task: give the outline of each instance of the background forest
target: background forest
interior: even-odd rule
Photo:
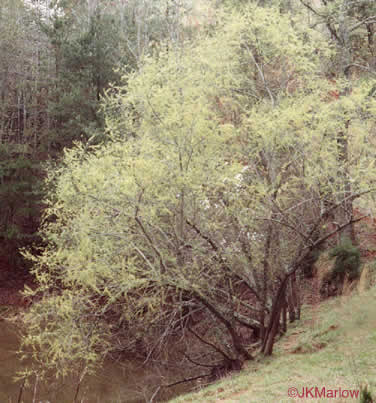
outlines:
[[[199,367],[206,367],[204,377],[213,380],[253,359],[258,351],[271,356],[277,335],[286,331],[287,323],[300,319],[302,283],[312,275],[312,263],[331,240],[337,239],[336,257],[358,243],[353,224],[374,211],[376,108],[376,3],[371,0],[263,0],[255,1],[133,0],[2,0],[0,4],[0,210],[1,260],[18,271],[33,276],[35,285],[25,291],[32,304],[22,317],[26,331],[23,340],[23,354],[34,359],[22,376],[35,380],[52,370],[59,376],[78,372],[80,381],[106,358],[115,359],[129,355],[148,360],[181,362],[193,376]],[[341,284],[348,266],[342,264],[328,281]],[[347,275],[357,277],[351,266]]]

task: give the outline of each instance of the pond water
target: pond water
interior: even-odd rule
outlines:
[[[148,402],[160,383],[163,376],[163,383],[177,378],[170,378],[167,372],[157,368],[145,369],[140,362],[134,362],[120,363],[108,362],[94,375],[86,378],[81,386],[77,402],[84,403],[125,403]],[[57,383],[52,381],[36,384],[36,394],[34,391],[35,385],[23,388],[21,400],[19,400],[21,382],[14,382],[15,373],[22,369],[22,364],[16,354],[19,344],[19,337],[14,326],[5,321],[0,321],[0,402],[9,403],[41,403],[64,403],[73,402],[76,391],[75,385],[76,381],[70,379]],[[165,398],[175,396],[178,391],[174,390],[157,396]]]

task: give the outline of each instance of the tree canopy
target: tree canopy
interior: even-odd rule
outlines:
[[[124,67],[119,82],[103,90],[104,143],[94,141],[95,136],[66,150],[61,164],[49,170],[47,182],[49,189],[41,232],[44,244],[39,253],[24,252],[34,262],[33,271],[39,287],[26,293],[36,300],[24,317],[28,332],[24,339],[25,352],[31,351],[44,370],[54,368],[59,376],[76,367],[91,371],[109,352],[136,351],[141,342],[146,356],[166,350],[170,343],[189,331],[198,339],[209,356],[208,362],[215,367],[221,359],[234,368],[253,356],[246,340],[258,340],[265,354],[271,354],[282,311],[288,309],[290,320],[300,315],[298,274],[307,258],[323,244],[330,235],[352,224],[354,218],[350,213],[334,229],[326,227],[330,215],[346,207],[349,200],[371,205],[375,168],[372,148],[376,99],[369,94],[373,83],[367,78],[353,74],[351,91],[347,91],[349,76],[332,77],[331,66],[339,51],[332,47],[325,31],[308,27],[304,12],[294,13],[274,6],[264,7],[250,4],[238,11],[234,9],[218,10],[213,21],[193,38],[174,44],[170,36],[165,42],[169,44],[142,56],[133,72]],[[95,31],[90,31],[65,49],[73,59],[77,53],[74,46],[84,46],[89,56]],[[342,138],[346,138],[346,158],[343,158]],[[89,57],[86,65],[90,71],[96,66]],[[185,353],[190,354],[190,346],[184,345]]]

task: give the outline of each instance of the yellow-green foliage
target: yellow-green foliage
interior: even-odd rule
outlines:
[[[361,117],[368,106],[363,88],[355,89],[351,96],[332,103],[327,94],[333,89],[321,75],[322,61],[329,53],[321,39],[297,20],[292,25],[289,14],[281,15],[278,10],[251,7],[246,13],[229,15],[219,22],[216,33],[154,58],[146,58],[140,70],[124,77],[124,87],[114,89],[106,100],[107,131],[112,140],[105,145],[93,147],[79,144],[65,153],[64,164],[48,178],[53,186],[42,232],[49,246],[39,255],[32,257],[39,289],[29,294],[42,294],[43,298],[34,304],[25,319],[29,335],[24,339],[25,351],[31,347],[45,367],[56,367],[58,376],[65,374],[74,360],[90,368],[115,345],[114,340],[126,337],[130,346],[141,330],[166,320],[160,307],[168,300],[178,310],[181,303],[178,293],[187,293],[223,307],[221,289],[230,272],[244,278],[257,289],[257,278],[263,260],[265,220],[279,209],[287,212],[289,227],[282,227],[277,257],[271,256],[272,273],[279,274],[288,266],[298,247],[304,240],[304,220],[316,211],[319,195],[342,195],[343,183],[335,180],[339,165],[336,135],[345,128],[344,119],[350,119],[351,158],[347,161],[355,191],[367,190],[370,176],[375,175],[373,163],[362,144],[369,122]],[[221,260],[210,243],[190,225],[195,225],[220,248]],[[253,258],[251,267],[241,244],[242,239]],[[315,54],[319,43],[321,47],[320,55]],[[234,306],[225,314],[232,315]]]

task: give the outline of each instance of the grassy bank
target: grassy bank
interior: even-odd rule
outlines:
[[[171,402],[214,402],[218,401],[233,402],[283,402],[304,401],[317,402],[326,401],[347,402],[360,400],[346,396],[345,390],[359,390],[361,385],[368,384],[372,390],[376,390],[376,287],[364,292],[357,292],[350,296],[344,296],[328,300],[319,305],[306,307],[303,312],[302,321],[290,326],[286,335],[277,342],[274,357],[268,358],[259,356],[255,361],[248,364],[243,371],[231,375],[216,383],[206,387],[202,386],[198,392],[176,398]],[[307,387],[314,394],[310,388],[315,387],[321,392],[324,386],[328,397],[305,395],[306,399],[288,397],[288,390],[293,387],[301,393]],[[329,399],[330,393],[337,393],[336,398]]]

